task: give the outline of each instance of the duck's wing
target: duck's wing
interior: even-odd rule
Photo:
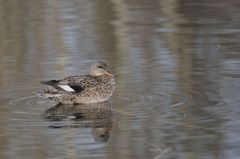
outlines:
[[[98,85],[99,82],[93,77],[89,75],[82,75],[78,76],[73,76],[65,78],[61,80],[55,80],[45,81],[41,82],[41,83],[50,85],[59,90],[73,93],[77,93],[81,92],[87,88],[93,87],[97,85]]]
[[[98,80],[95,78],[89,75],[81,75],[79,76],[74,76],[68,77],[59,82],[60,85],[63,86],[68,86],[74,90],[74,92],[78,93],[86,89],[87,88],[93,87],[99,84]]]

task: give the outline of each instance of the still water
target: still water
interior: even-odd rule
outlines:
[[[210,0],[206,1],[192,0],[140,0],[136,1],[108,0],[103,1],[97,0],[43,0],[39,1],[23,0],[0,0],[0,141],[0,158],[35,159],[49,158],[50,159],[62,158],[135,159],[238,159],[240,155],[240,110],[239,106],[240,100],[239,92],[240,88],[240,20],[240,0]],[[87,72],[90,64],[96,60],[104,60],[110,65],[111,71],[117,76],[117,90],[109,102],[92,105],[66,106],[36,96],[36,92],[45,88],[38,82],[42,80],[56,79]]]

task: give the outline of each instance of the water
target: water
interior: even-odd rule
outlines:
[[[82,1],[46,0],[39,1],[21,0],[6,1],[0,0],[0,55],[0,158],[36,159],[47,158],[98,158],[110,159],[114,158],[165,159],[205,158],[210,159],[237,159],[240,155],[239,103],[240,79],[240,49],[239,45],[240,31],[240,4],[238,0],[219,1],[215,0],[203,1],[192,0],[130,1],[115,0],[107,1]],[[90,64],[97,59],[106,61],[117,78],[117,89],[111,100],[105,103],[91,105],[75,106],[58,105],[51,101],[37,97],[35,93],[44,88],[38,81],[50,79],[56,79],[86,72]]]

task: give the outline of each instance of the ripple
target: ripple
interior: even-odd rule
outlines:
[[[24,90],[29,90],[39,88],[43,88],[43,86],[27,86],[25,87],[12,88],[6,89],[0,89],[0,93],[4,93],[9,91],[13,91]]]
[[[178,107],[188,103],[192,98],[192,96],[186,93],[178,94],[180,93],[170,93],[171,100],[170,107],[175,108],[173,107]]]
[[[170,112],[169,109],[173,109],[184,105],[191,101],[191,95],[185,92],[180,93],[167,90],[167,88],[160,88],[165,91],[161,92],[155,90],[150,93],[139,94],[138,92],[125,92],[122,90],[117,94],[113,96],[112,105],[114,109],[117,106],[123,109],[126,115],[133,116],[145,117],[151,113],[166,111]],[[18,119],[14,118],[13,120],[17,120],[23,118],[29,118],[33,116],[39,116],[54,103],[49,100],[33,95],[34,96],[26,96],[13,100],[12,100],[4,105],[2,108],[12,110],[13,115],[17,115]],[[25,88],[18,88],[15,90],[22,90]],[[33,89],[33,87],[28,87],[25,89]],[[14,89],[8,89],[12,91]]]
[[[153,116],[157,119],[161,120],[165,118],[176,116],[174,109],[186,105],[192,99],[191,95],[186,92],[182,91],[181,93],[172,91],[165,87],[159,89],[157,88],[152,91],[144,92],[141,94],[138,92],[126,92],[123,90],[119,90],[118,94],[115,94],[110,102],[104,103],[101,107],[98,103],[96,107],[92,106],[89,106],[93,109],[87,109],[83,107],[78,106],[78,110],[74,105],[74,107],[66,106],[54,106],[54,103],[47,99],[41,98],[35,95],[31,96],[27,95],[17,99],[9,101],[8,103],[4,105],[4,109],[7,109],[11,111],[10,122],[11,120],[14,127],[25,126],[32,126],[30,127],[42,126],[52,128],[82,128],[107,127],[112,127],[112,125],[116,124],[115,117],[113,118],[112,114],[117,113],[126,117],[125,123],[128,123],[136,125],[146,124],[142,121],[149,119],[149,117]],[[108,117],[104,118],[100,118],[98,116],[104,114]],[[105,109],[99,109],[104,107],[108,108],[106,112]],[[94,114],[94,109],[98,107],[95,112],[98,112]],[[109,104],[113,109],[112,111],[109,107]],[[162,90],[161,92],[157,90]]]
[[[177,107],[182,105],[186,103],[190,100],[191,100],[191,95],[186,92],[179,93],[175,92],[169,92],[171,91],[165,92],[160,92],[154,91],[148,94],[140,94],[136,92],[131,92],[123,93],[114,97],[116,100],[120,100],[122,102],[120,103],[125,103],[132,106],[137,106],[147,104],[167,105],[170,107]]]
[[[145,125],[146,123],[145,121],[150,119],[153,118],[152,120],[154,121],[159,120],[164,120],[164,119],[173,117],[178,115],[176,111],[174,110],[180,107],[186,105],[190,102],[192,98],[191,95],[186,92],[181,93],[170,91],[166,88],[161,88],[162,92],[159,92],[160,89],[150,92],[152,93],[146,92],[140,94],[136,92],[129,92],[125,93],[123,92],[119,92],[114,96],[113,105],[117,105],[120,107],[115,108],[115,111],[122,115],[126,117],[125,123],[128,124],[133,124],[134,126],[135,127],[141,125]],[[156,125],[149,125],[150,127],[154,127]]]
[[[11,112],[7,114],[9,126],[6,129],[6,131],[15,133],[17,129],[27,128],[27,129],[35,132],[40,133],[39,131],[51,131],[46,129],[41,129],[41,127],[54,129],[59,128],[63,128],[67,129],[72,128],[91,128],[93,138],[98,142],[106,142],[108,139],[113,125],[113,113],[110,106],[109,108],[105,103],[92,105],[61,105],[59,104],[55,106],[49,100],[35,96],[26,96],[11,101],[4,105],[5,112]]]
[[[4,112],[8,119],[10,126],[9,128],[13,130],[18,129],[19,127],[23,128],[24,127],[31,127],[31,130],[35,130],[36,127],[44,127],[46,126],[46,122],[43,121],[41,117],[41,113],[47,108],[49,104],[48,101],[44,101],[44,100],[36,96],[27,96],[23,97],[13,100],[10,101],[4,105],[3,104],[2,111]]]
[[[11,107],[11,109],[15,110],[17,110],[13,112],[18,112],[18,110],[22,110],[21,111],[23,114],[24,110],[32,112],[33,111],[45,109],[43,108],[50,104],[51,103],[47,100],[43,98],[41,98],[35,95],[31,96],[28,96],[19,98],[11,101],[4,106],[7,107]],[[24,113],[28,113],[30,112],[26,112]]]

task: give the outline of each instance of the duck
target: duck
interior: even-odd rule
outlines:
[[[39,83],[51,86],[39,92],[39,97],[44,97],[62,104],[87,104],[104,102],[110,99],[114,92],[116,87],[115,76],[109,71],[108,70],[108,65],[104,62],[100,61],[94,62],[96,63],[91,64],[90,69],[88,74],[77,75],[75,76],[71,76],[58,80],[54,80],[42,81]]]

